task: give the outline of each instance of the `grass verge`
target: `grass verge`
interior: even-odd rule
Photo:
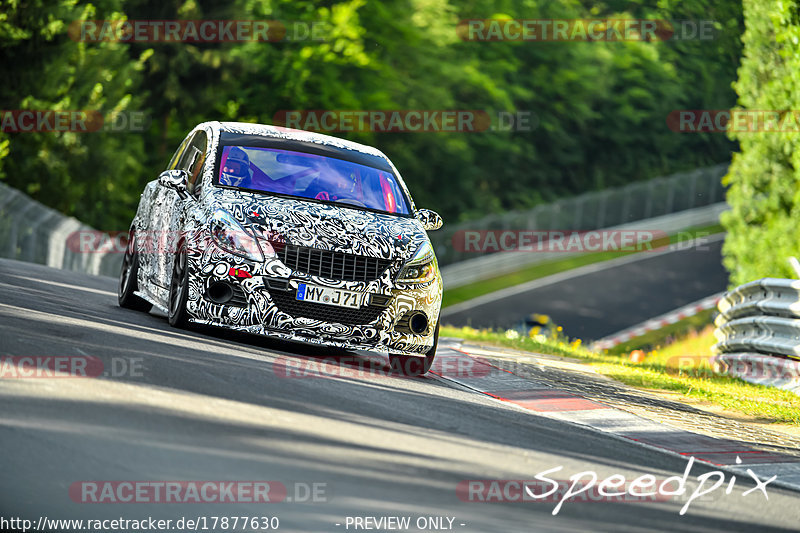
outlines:
[[[503,332],[442,326],[441,336],[461,338],[470,341],[513,348],[525,351],[575,358],[589,365],[599,373],[632,386],[663,391],[676,392],[690,398],[706,401],[726,409],[764,420],[800,427],[800,397],[788,391],[751,384],[736,378],[716,373],[709,362],[709,349],[714,340],[711,326],[688,334],[661,349],[647,355],[643,362],[636,363],[621,355],[594,352],[581,345],[580,340],[570,341],[554,336],[548,337],[537,335],[533,337],[519,335],[516,331]]]
[[[452,305],[489,293],[575,268],[613,259],[634,253],[647,253],[645,252],[620,252],[609,251],[605,252],[588,253],[570,257],[565,259],[546,262],[529,266],[516,272],[480,281],[472,284],[445,290],[443,297],[443,308]],[[720,224],[708,226],[691,228],[669,237],[670,244],[681,242],[698,237],[706,237],[722,232],[723,228]]]
[[[681,339],[692,335],[712,322],[716,309],[708,309],[674,323],[633,338],[608,350],[608,354],[626,354],[636,349],[648,351],[657,350],[665,346],[670,345]]]

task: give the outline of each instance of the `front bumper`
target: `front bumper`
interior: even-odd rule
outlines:
[[[365,282],[331,280],[292,271],[277,259],[268,259],[263,263],[252,263],[217,249],[199,254],[189,254],[190,287],[187,308],[191,322],[219,327],[286,340],[351,350],[375,350],[407,355],[422,355],[431,348],[441,305],[442,283],[438,268],[434,279],[425,284],[400,284],[391,279],[397,268],[389,268],[377,279]],[[382,296],[382,305],[368,305],[357,310],[295,300],[295,295],[300,282]],[[398,330],[398,321],[410,311],[421,311],[428,317],[428,329],[422,334],[417,335]],[[214,303],[208,296],[209,287],[216,283],[227,283],[235,288],[236,298],[225,304]],[[238,277],[242,271],[253,277]]]

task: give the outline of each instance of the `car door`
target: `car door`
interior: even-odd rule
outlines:
[[[166,195],[164,189],[157,179],[148,183],[145,189],[142,205],[138,214],[141,218],[137,228],[138,233],[137,240],[140,265],[140,280],[146,281],[142,286],[146,288],[157,281],[157,276],[159,257],[162,253],[163,245],[160,241],[158,230],[163,224],[159,218],[164,215],[160,207],[165,200]],[[188,145],[192,135],[187,135],[173,155],[165,170],[170,170],[176,168],[184,151]]]
[[[172,161],[170,170],[175,169],[186,170],[190,176],[187,185],[187,194],[182,195],[173,189],[159,184],[154,203],[152,222],[152,233],[158,240],[158,251],[154,265],[154,277],[153,282],[163,289],[167,289],[170,282],[173,258],[178,246],[185,210],[196,203],[196,186],[201,179],[202,169],[207,152],[208,134],[201,129],[186,139]]]

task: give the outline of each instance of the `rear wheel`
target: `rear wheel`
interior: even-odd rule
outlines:
[[[426,374],[431,368],[435,358],[439,335],[439,322],[437,321],[434,334],[434,339],[432,347],[426,352],[424,357],[393,354],[389,354],[390,366],[393,372],[403,375],[410,376],[420,376]]]
[[[182,242],[178,247],[178,251],[174,259],[169,294],[169,322],[173,327],[184,328],[188,326],[188,313],[186,309],[186,303],[188,299],[188,258],[186,250],[185,243]]]
[[[152,304],[140,297],[134,294],[138,289],[138,278],[139,262],[135,244],[135,233],[132,229],[129,235],[128,245],[124,254],[120,274],[118,288],[118,304],[122,307],[139,311],[147,312],[152,308]]]

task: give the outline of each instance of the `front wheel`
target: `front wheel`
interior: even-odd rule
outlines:
[[[181,243],[178,247],[178,251],[174,259],[169,294],[169,312],[168,319],[171,326],[181,328],[187,327],[188,323],[188,313],[186,309],[186,305],[188,298],[188,280],[189,276],[188,267],[188,256],[186,250],[185,243]]]
[[[139,261],[134,240],[135,240],[135,232],[131,230],[129,236],[128,244],[123,257],[118,286],[118,304],[122,307],[139,311],[147,312],[152,308],[152,304],[140,297],[134,294],[138,289],[138,279]]]
[[[434,336],[433,344],[430,349],[426,352],[424,357],[393,354],[389,354],[390,366],[393,372],[403,375],[410,376],[420,376],[426,374],[431,368],[435,358],[439,335],[439,323],[437,320]]]

